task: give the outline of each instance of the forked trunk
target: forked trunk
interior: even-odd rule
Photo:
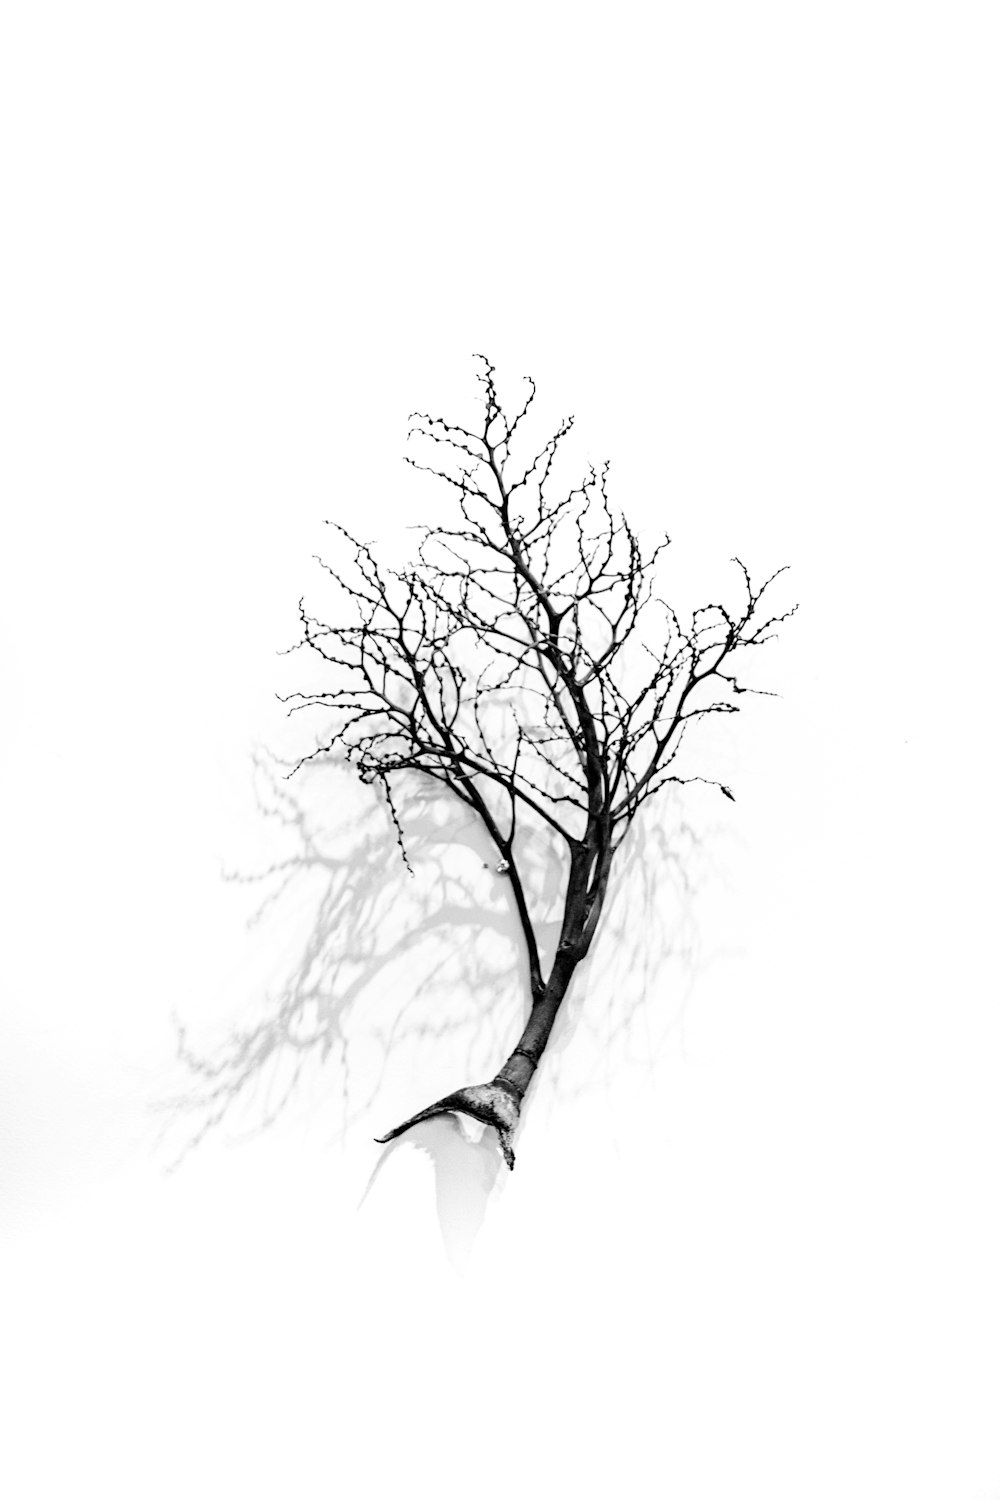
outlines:
[[[579,958],[560,951],[557,955],[549,978],[532,1009],[525,1027],[513,1051],[493,1079],[486,1083],[460,1089],[411,1117],[377,1141],[381,1144],[387,1143],[418,1123],[441,1114],[462,1113],[496,1130],[506,1165],[512,1170],[515,1162],[512,1137],[519,1121],[521,1104],[549,1039],[554,1022]]]
[[[383,1145],[416,1124],[440,1114],[461,1112],[495,1129],[508,1168],[514,1169],[512,1135],[519,1121],[521,1104],[549,1039],[559,1009],[578,964],[586,957],[596,932],[608,884],[613,851],[606,827],[596,852],[597,837],[577,843],[572,851],[560,939],[549,976],[538,991],[522,1035],[505,1063],[490,1082],[462,1088],[421,1111],[378,1140]]]

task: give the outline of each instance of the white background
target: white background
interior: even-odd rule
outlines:
[[[3,170],[3,989],[1,1075],[3,1491],[7,1496],[198,1497],[560,1494],[833,1500],[987,1500],[1000,1494],[1000,1029],[996,975],[995,635],[998,286],[996,43],[991,6],[966,4],[563,6],[51,5],[9,6],[0,51]],[[735,551],[757,572],[791,563],[782,601],[803,607],[760,671],[782,698],[758,700],[710,747],[738,802],[694,790],[679,811],[698,835],[691,900],[668,869],[646,909],[630,889],[536,1088],[512,1178],[444,1125],[381,1156],[370,1136],[464,1080],[478,1025],[400,1042],[374,1099],[344,1136],[334,1058],[263,1132],[266,1083],[172,1172],[154,1103],[175,1091],[173,1012],[205,1043],[263,1010],[315,927],[315,889],[280,922],[245,929],[260,889],[221,879],[275,857],[250,768],[254,747],[312,743],[313,725],[283,720],[271,694],[294,685],[295,606],[335,517],[391,545],[439,499],[400,462],[409,411],[470,412],[474,350],[487,351],[510,389],[532,372],[544,420],[575,412],[578,462],[610,456],[615,498],[643,528],[669,527],[676,587],[725,591]],[[368,1023],[442,957],[437,1004],[461,1003],[469,969],[496,962],[504,998],[502,899],[488,882],[471,900],[496,916],[498,952],[444,921],[381,968],[353,1014],[361,1104],[385,1059]],[[317,827],[381,826],[381,854],[357,873],[396,913],[373,931],[382,959],[405,934],[409,900],[433,902],[437,873],[478,871],[474,849],[427,824],[408,888],[377,806],[318,787]],[[641,971],[645,942],[658,953],[626,1043],[601,1037],[601,1009]]]

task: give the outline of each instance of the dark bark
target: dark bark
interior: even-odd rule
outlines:
[[[480,356],[485,416],[476,430],[415,412],[413,431],[453,468],[407,460],[450,486],[458,507],[454,526],[419,528],[418,564],[397,571],[381,566],[367,544],[336,528],[355,548],[356,578],[326,568],[351,603],[354,620],[329,627],[300,607],[304,644],[342,674],[343,684],[328,692],[292,695],[294,709],[318,705],[336,713],[340,727],[311,754],[343,747],[365,781],[383,786],[404,860],[407,852],[389,784],[398,773],[415,772],[438,783],[478,816],[506,871],[527,952],[531,1009],[519,1043],[491,1081],[453,1092],[392,1130],[385,1141],[434,1114],[461,1111],[496,1128],[508,1164],[513,1166],[512,1131],[574,972],[589,952],[603,909],[614,854],[642,805],[666,785],[702,782],[733,794],[711,778],[676,775],[673,765],[692,719],[739,710],[730,696],[756,690],[739,684],[731,666],[736,651],[765,643],[787,614],[761,618],[760,601],[773,577],[756,589],[740,561],[747,598],[737,611],[715,603],[694,610],[686,626],[654,590],[654,569],[669,537],[648,548],[607,498],[607,465],[557,499],[549,493],[553,460],[573,421],[567,418],[529,462],[514,464],[511,444],[534,400],[534,383],[520,411],[509,417],[498,399],[492,365]],[[566,843],[570,856],[562,929],[550,972],[544,978],[517,852],[519,818],[536,819]],[[643,634],[648,610],[663,610],[652,643]],[[501,709],[506,715],[504,733],[493,734],[488,715]],[[471,637],[481,655],[462,654]]]
[[[547,1045],[558,1013],[579,960],[562,953],[556,958],[549,978],[532,1008],[523,1032],[508,1059],[489,1082],[460,1089],[414,1115],[376,1141],[384,1145],[416,1124],[440,1114],[463,1113],[495,1129],[507,1166],[513,1170],[515,1160],[512,1137],[519,1121],[521,1104]]]
[[[598,863],[591,885],[586,881],[588,858],[586,845],[582,844],[572,852],[562,927],[556,954],[547,980],[538,984],[527,1022],[510,1056],[489,1082],[460,1089],[411,1117],[377,1141],[386,1144],[417,1123],[445,1113],[463,1113],[495,1129],[506,1164],[513,1171],[515,1159],[512,1138],[519,1122],[521,1105],[543,1055],[575,971],[586,956],[594,936],[610,873],[611,855],[609,850]]]

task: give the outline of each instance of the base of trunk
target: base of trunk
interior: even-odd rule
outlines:
[[[520,1111],[520,1097],[513,1087],[503,1081],[494,1081],[489,1083],[460,1089],[411,1117],[376,1141],[384,1145],[415,1125],[437,1115],[452,1113],[464,1114],[496,1130],[504,1159],[509,1169],[513,1170],[515,1160],[511,1142],[511,1136],[518,1122]]]

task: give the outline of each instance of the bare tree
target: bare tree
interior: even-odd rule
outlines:
[[[334,711],[335,727],[305,760],[341,750],[366,783],[382,786],[406,864],[406,836],[392,795],[395,778],[412,773],[431,780],[476,813],[496,849],[498,873],[507,880],[523,938],[530,998],[528,1019],[514,1049],[490,1081],[458,1088],[380,1138],[384,1143],[433,1115],[457,1111],[495,1128],[508,1167],[514,1167],[512,1138],[526,1094],[575,971],[588,954],[600,923],[616,853],[644,802],[669,784],[705,782],[732,799],[731,789],[704,776],[677,773],[677,758],[692,721],[737,710],[736,695],[754,691],[735,675],[741,652],[764,643],[795,610],[772,616],[760,604],[774,574],[757,588],[737,558],[744,598],[734,608],[712,603],[694,610],[685,624],[654,590],[654,569],[670,538],[647,547],[607,497],[607,464],[561,494],[554,494],[553,466],[573,419],[565,419],[540,449],[519,463],[514,458],[536,391],[531,379],[521,408],[509,415],[498,398],[493,365],[477,355],[484,408],[477,430],[414,412],[410,436],[422,439],[433,462],[406,460],[451,487],[456,507],[453,526],[423,526],[414,564],[398,569],[381,564],[369,546],[333,523],[354,554],[349,578],[322,563],[347,599],[349,623],[328,625],[299,606],[305,645],[337,672],[330,690],[288,695],[293,710],[312,706]],[[547,828],[566,871],[561,924],[555,955],[545,959],[519,864],[520,839],[528,823]]]

